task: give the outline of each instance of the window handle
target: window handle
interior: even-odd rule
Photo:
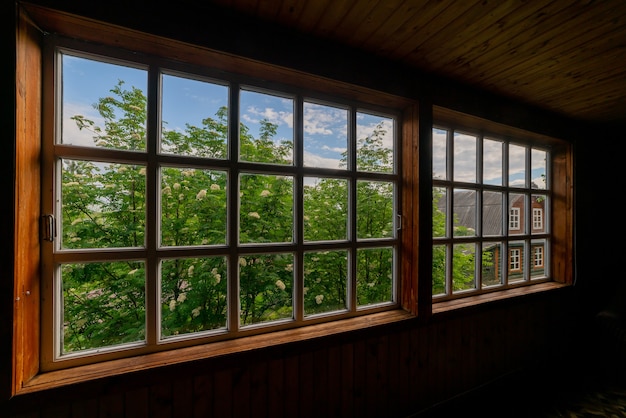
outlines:
[[[44,214],[41,218],[41,223],[42,239],[46,241],[53,242],[56,236],[56,231],[54,215],[50,214]]]

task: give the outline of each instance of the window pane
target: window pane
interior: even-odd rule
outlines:
[[[279,254],[246,255],[239,258],[240,308],[240,324],[244,326],[283,319],[289,319],[293,317],[292,295],[293,284],[294,258],[292,253]]]
[[[509,186],[514,187],[525,187],[526,183],[526,147],[510,144],[509,147]]]
[[[448,131],[434,128],[432,132],[432,150],[433,178],[436,179],[447,180],[447,137]]]
[[[470,182],[476,182],[476,157],[477,137],[456,132],[454,134],[454,166],[453,178],[455,181]]]
[[[283,97],[250,91],[242,90],[240,94],[240,127],[239,138],[240,160],[254,162],[280,164],[293,164],[293,120],[294,104],[292,99]]]
[[[347,168],[346,152],[347,148],[348,122],[348,111],[344,109],[323,105],[308,102],[304,102],[303,106],[304,116],[304,154],[303,158],[305,166],[331,168],[335,169],[342,168]]]
[[[503,178],[502,174],[503,160],[503,144],[501,141],[485,139],[483,142],[483,183],[491,185],[502,185]]]
[[[374,304],[393,301],[393,282],[394,260],[392,248],[376,248],[372,249],[357,249],[357,303],[358,307]]]
[[[304,311],[306,315],[343,310],[347,309],[347,283],[348,261],[348,252],[341,250],[339,251],[328,251],[308,252],[304,254]]]
[[[476,236],[476,222],[477,194],[475,190],[455,189],[454,194],[454,236]]]
[[[135,261],[125,261],[123,262],[105,262],[77,264],[65,264],[61,266],[62,299],[61,304],[61,323],[60,353],[65,354],[83,350],[103,348],[121,344],[145,341],[145,267],[143,262]]]
[[[446,295],[447,257],[447,246],[443,245],[433,245],[432,274],[432,296]]]
[[[502,242],[490,242],[482,244],[482,284],[483,288],[502,284],[503,277],[501,268],[502,264],[501,260],[502,254],[501,255],[502,246]]]
[[[514,235],[519,235],[525,233],[525,219],[524,215],[525,209],[525,194],[520,194],[510,193],[509,196],[509,234]]]
[[[499,192],[485,191],[483,193],[483,235],[488,236],[501,236],[503,233],[503,193]]]
[[[145,166],[122,164],[108,164],[89,161],[65,159],[61,161],[62,167],[61,197],[62,207],[61,229],[62,235],[61,248],[66,249],[137,247],[144,247],[145,233]]]
[[[293,178],[286,176],[264,175],[247,174],[240,176],[240,229],[239,234],[241,243],[264,243],[293,242]]]
[[[540,150],[536,149],[532,149],[531,153],[532,171],[532,187],[539,189],[547,189],[547,152]]]
[[[195,258],[166,260],[161,263],[161,334],[163,338],[221,328],[225,328],[227,311],[227,274],[226,259],[222,257],[210,257],[206,258]]]
[[[514,241],[509,243],[509,273],[508,282],[511,283],[519,282],[524,280],[524,272],[525,264],[524,260],[525,254],[525,245],[523,241]]]
[[[81,146],[110,148],[123,150],[146,151],[146,144],[147,72],[140,69],[62,54],[62,106],[60,126],[62,126],[60,143]]]
[[[303,222],[304,232],[304,239],[308,241],[347,240],[348,210],[348,183],[344,179],[304,177],[304,194],[303,198],[304,210]]]
[[[358,238],[362,239],[375,238],[382,238],[394,236],[394,216],[393,193],[393,183],[389,182],[361,181],[357,181],[357,222]]]
[[[165,153],[223,159],[227,157],[228,119],[228,87],[211,83],[170,75],[163,75],[161,104],[162,118],[161,151]]]
[[[447,216],[448,212],[447,203],[447,192],[445,188],[434,187],[433,190],[433,237],[447,237]]]
[[[164,167],[161,173],[161,246],[179,246],[224,244],[226,240],[227,174],[222,171]]]
[[[453,287],[453,292],[462,291],[476,288],[475,272],[476,248],[475,243],[469,243],[467,244],[457,244],[453,245],[452,277]]]
[[[395,171],[394,162],[395,154],[394,135],[394,120],[390,118],[358,112],[356,132],[357,137],[356,158],[356,166],[358,171],[377,172],[391,173]]]

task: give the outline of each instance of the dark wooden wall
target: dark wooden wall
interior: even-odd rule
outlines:
[[[10,416],[29,418],[162,417],[404,417],[463,392],[526,367],[548,367],[568,350],[573,297],[572,289],[562,289],[548,294],[527,295],[513,301],[500,301],[480,308],[434,318],[427,323],[414,322],[323,339],[311,343],[300,343],[173,367],[169,367],[62,388],[44,393],[17,396],[10,405]]]

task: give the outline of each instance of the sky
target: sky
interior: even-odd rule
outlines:
[[[68,118],[77,115],[82,115],[102,126],[102,119],[93,106],[100,98],[110,96],[110,91],[120,80],[124,80],[124,87],[128,89],[133,86],[147,92],[147,70],[139,68],[132,68],[120,63],[104,62],[63,54],[63,96],[62,131],[63,143],[78,145],[93,146],[92,134],[77,128],[76,123]],[[186,124],[200,127],[202,119],[215,116],[218,109],[223,106],[228,106],[228,87],[223,82],[170,72],[162,76],[163,99],[162,104],[162,118],[168,129],[184,131]],[[325,104],[305,100],[303,117],[304,131],[304,165],[314,167],[339,168],[341,157],[347,146],[348,113],[345,109]],[[291,97],[255,91],[244,87],[240,93],[240,119],[255,137],[259,136],[260,121],[266,119],[277,125],[276,141],[286,140],[294,141],[294,101]],[[362,137],[370,134],[379,122],[383,121],[388,133],[383,142],[386,147],[392,148],[393,122],[391,118],[373,114],[357,113],[357,136]]]

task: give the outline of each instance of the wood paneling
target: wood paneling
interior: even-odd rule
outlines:
[[[523,367],[552,362],[556,347],[567,347],[568,322],[574,312],[562,302],[572,298],[571,287],[556,292],[528,295],[526,299],[482,306],[479,310],[466,310],[452,317],[434,316],[429,323],[414,322],[390,332],[363,332],[346,337],[297,346],[290,353],[275,347],[243,354],[222,365],[208,361],[191,369],[183,366],[143,372],[131,383],[110,378],[90,384],[89,396],[80,396],[85,391],[78,385],[68,391],[49,390],[44,393],[20,395],[14,400],[15,414],[7,417],[32,416],[53,416],[57,418],[128,417],[234,417],[403,417]]]
[[[594,1],[545,0],[529,2],[524,0],[493,1],[473,0],[460,2],[452,0],[416,2],[412,0],[369,1],[325,0],[308,1],[230,0],[213,0],[214,3],[269,22],[366,51],[374,55],[395,60],[430,73],[438,74],[476,86],[581,120],[605,123],[626,123],[626,50],[623,43],[626,38],[626,3],[618,0]],[[195,0],[182,0],[187,4],[196,6],[202,2]]]

